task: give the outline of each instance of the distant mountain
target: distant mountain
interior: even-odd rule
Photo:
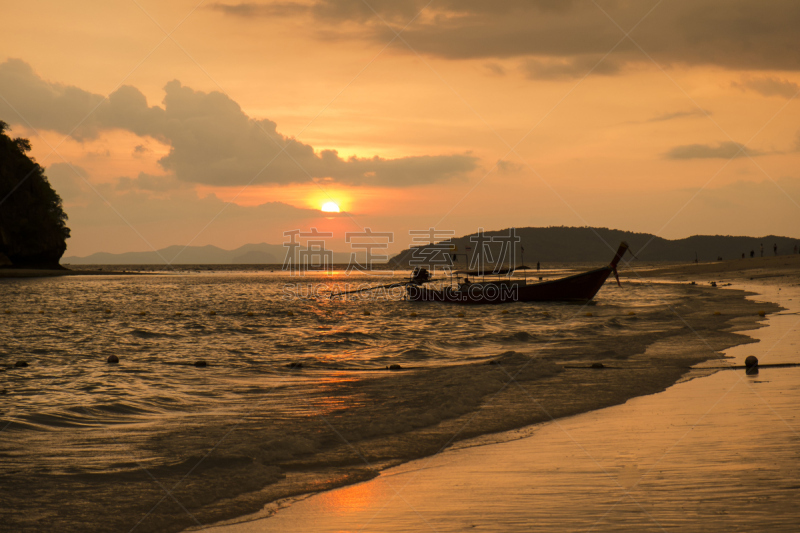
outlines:
[[[225,250],[212,245],[200,246],[187,246],[173,245],[156,251],[142,252],[131,252],[115,254],[102,252],[83,257],[69,256],[62,260],[63,264],[80,265],[124,265],[145,264],[149,265],[172,264],[282,264],[286,255],[287,248],[282,245],[261,244],[247,244],[233,250]],[[333,252],[333,263],[347,263],[351,257],[349,253]]]
[[[740,258],[742,253],[749,254],[752,249],[758,257],[763,242],[765,256],[773,255],[773,245],[777,244],[780,255],[791,253],[795,245],[800,245],[800,240],[770,235],[765,237],[697,236],[676,240],[669,240],[646,233],[636,233],[604,228],[576,227],[549,227],[545,228],[519,228],[515,230],[521,241],[514,247],[518,264],[522,262],[521,248],[524,248],[524,261],[532,267],[538,261],[543,263],[566,262],[593,262],[604,263],[610,261],[620,241],[627,241],[640,261],[695,261],[712,261],[720,257],[727,259]],[[183,247],[178,245],[170,246],[154,252],[96,253],[86,257],[66,257],[61,261],[66,264],[79,265],[91,264],[114,265],[145,264],[149,265],[170,264],[283,264],[287,249],[284,245],[261,244],[248,244],[232,250],[225,250],[212,245]],[[457,256],[456,266],[466,266],[465,254],[472,255],[478,248],[478,244],[469,239],[476,239],[477,233],[438,244],[439,251],[444,248],[451,254],[450,245],[454,245]],[[405,250],[390,259],[389,264],[394,268],[413,268],[412,257],[436,257],[435,245]],[[333,263],[346,264],[350,259],[350,252],[333,252]],[[484,232],[485,237],[508,235],[508,230]],[[501,254],[500,245],[496,243],[490,246],[494,258]],[[363,253],[358,256],[363,260]]]
[[[577,227],[554,227],[538,228],[516,228],[516,235],[520,237],[520,242],[515,247],[516,263],[522,263],[522,248],[524,248],[524,262],[531,267],[538,261],[543,263],[566,262],[593,262],[604,263],[610,261],[619,243],[625,240],[640,261],[695,261],[713,261],[719,258],[728,259],[740,258],[743,252],[748,258],[751,250],[759,257],[762,242],[765,256],[773,256],[773,245],[777,243],[779,255],[791,253],[796,245],[800,245],[800,240],[771,235],[762,237],[710,236],[694,236],[677,240],[670,240],[645,233],[636,233],[605,228]],[[468,255],[474,254],[480,247],[475,241],[477,234],[472,234],[439,244],[440,248],[453,246],[457,255],[456,266],[464,266]],[[407,268],[413,266],[412,257],[434,257],[431,245],[416,249],[410,248],[393,257],[390,262],[396,268]],[[495,258],[502,254],[500,243],[492,243],[489,248]],[[509,234],[507,230],[489,231],[484,234],[487,238]]]

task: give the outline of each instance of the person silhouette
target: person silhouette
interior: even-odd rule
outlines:
[[[773,248],[775,257],[776,256],[778,255],[777,250],[777,243],[774,243]]]
[[[750,252],[750,258],[754,258],[755,252],[756,251],[752,250]]]
[[[762,258],[763,256],[764,251],[763,244],[764,243],[761,243],[760,248],[760,254]]]

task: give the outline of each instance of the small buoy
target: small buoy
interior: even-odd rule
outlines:
[[[636,316],[636,313],[632,311],[631,311],[626,314],[629,316]]]
[[[290,309],[287,313],[287,316],[294,316],[294,314]]]
[[[413,312],[408,316],[412,317],[416,317],[419,315],[415,312]]]
[[[216,315],[216,311],[213,311],[213,310],[209,312],[210,317],[211,316],[215,316]]]
[[[696,283],[697,282],[693,281],[692,280],[691,285],[696,285]]]
[[[251,317],[255,315],[254,314],[253,312],[247,312],[247,316]]]
[[[602,363],[596,362],[598,363],[593,363],[591,366],[592,369],[602,369],[606,367]]]
[[[759,316],[764,317],[765,317],[766,313],[764,310],[760,310],[758,313]]]
[[[22,360],[20,360],[15,363],[14,367],[19,368],[23,368],[28,366],[28,364],[26,361]]]
[[[509,313],[509,311],[508,310],[504,310],[500,313],[503,314],[504,314],[504,315]]]
[[[147,315],[147,311],[141,311],[137,313],[139,314],[137,315],[141,316],[145,316]]]
[[[301,362],[291,362],[286,365],[286,367],[292,369],[296,369],[303,368],[303,363]]]
[[[39,309],[38,314],[44,314],[45,312],[44,310],[40,310]]]
[[[403,368],[398,364],[393,364],[386,367],[389,370],[400,370]]]
[[[745,360],[746,374],[751,375],[758,374],[759,370],[758,369],[758,359],[754,356],[748,356]]]
[[[714,311],[713,315],[714,314],[716,316],[722,315],[721,314],[721,312],[719,311]]]
[[[194,366],[200,368],[206,367],[207,365],[206,361],[202,360],[201,360],[194,362]]]
[[[589,317],[593,317],[593,313],[592,312],[588,312],[584,314],[586,315],[584,316]]]
[[[105,308],[104,313],[108,314],[112,313],[111,309],[106,309]]]
[[[71,313],[76,314],[78,313],[78,310],[76,309],[71,309]]]
[[[108,356],[107,361],[107,363],[119,363],[119,359],[118,356],[111,354],[113,355]]]
[[[364,316],[370,316],[371,314],[369,310],[364,310],[363,313]]]
[[[461,312],[460,312],[456,315],[459,317],[465,317],[465,313]]]

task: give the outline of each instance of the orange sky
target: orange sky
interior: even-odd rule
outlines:
[[[346,250],[341,234],[366,228],[395,232],[394,252],[411,244],[408,230],[433,227],[461,234],[513,226],[589,225],[655,233],[670,239],[698,234],[783,235],[800,238],[800,118],[798,57],[800,6],[788,1],[728,2],[723,12],[711,1],[631,2],[621,0],[592,2],[510,1],[493,6],[476,1],[408,2],[332,0],[301,2],[137,2],[2,2],[6,27],[0,38],[0,119],[12,125],[11,135],[31,138],[33,153],[64,200],[72,231],[66,255],[147,250],[173,244],[214,245],[229,249],[250,242],[282,243],[284,231],[316,227],[337,232],[336,250]],[[332,217],[319,214],[320,205],[333,199],[349,214]],[[289,141],[291,158],[275,151]]]

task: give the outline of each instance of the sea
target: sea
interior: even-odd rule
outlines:
[[[691,364],[717,356],[719,347],[697,341],[691,357],[682,349],[653,351],[652,346],[712,338],[726,346],[748,341],[730,330],[738,317],[756,314],[742,293],[697,284],[626,279],[619,287],[612,277],[591,304],[531,303],[473,306],[405,301],[402,289],[391,288],[344,295],[340,293],[408,280],[410,272],[308,272],[302,275],[254,267],[183,267],[167,271],[130,265],[112,268],[127,273],[0,280],[0,520],[14,531],[179,531],[241,516],[306,494],[371,478],[385,468],[473,439],[499,434],[552,418],[623,402],[630,397],[662,390],[685,374]],[[587,268],[572,263],[529,274],[547,280]]]

